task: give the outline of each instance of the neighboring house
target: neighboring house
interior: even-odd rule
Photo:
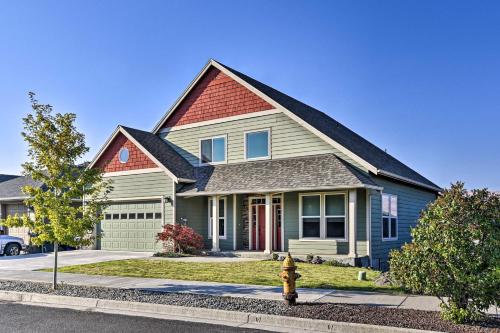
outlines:
[[[27,185],[38,187],[42,186],[42,183],[35,181],[29,177],[25,176],[9,175],[0,175],[0,219],[3,219],[10,215],[15,215],[34,214],[24,203],[24,200],[28,197],[22,192],[22,188]],[[29,244],[30,237],[28,228],[23,227],[15,228],[9,228],[0,226],[0,233],[7,234],[18,237],[23,238],[26,244]]]
[[[110,202],[98,231],[102,236],[98,249],[151,251],[159,248],[154,238],[165,223],[185,223],[203,236],[207,248],[214,251],[249,250],[267,253],[288,251],[296,255],[310,254],[336,257],[343,260],[377,266],[386,263],[389,250],[410,241],[410,227],[415,226],[421,210],[434,200],[441,189],[429,180],[325,114],[214,60],[210,61],[151,132],[119,126],[107,141],[90,165],[104,170],[106,177],[111,179],[114,189],[109,196]]]

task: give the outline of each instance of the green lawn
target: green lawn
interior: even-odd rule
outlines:
[[[60,268],[60,272],[99,275],[156,278],[233,283],[280,286],[281,284],[278,274],[282,263],[274,261],[255,261],[235,263],[192,263],[155,259],[133,259],[72,266]],[[298,272],[303,276],[297,282],[297,287],[312,288],[323,288],[396,291],[391,287],[378,287],[373,282],[378,276],[380,272],[368,269],[364,269],[367,273],[367,281],[357,281],[357,272],[363,269],[348,267],[336,267],[325,265],[317,265],[302,263],[298,263]]]

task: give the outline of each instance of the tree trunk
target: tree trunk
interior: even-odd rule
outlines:
[[[53,290],[56,290],[57,288],[57,271],[58,261],[57,263],[58,257],[58,243],[56,242],[54,242],[54,258],[53,277],[53,282],[52,286]]]

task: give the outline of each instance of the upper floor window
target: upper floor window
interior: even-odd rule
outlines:
[[[221,137],[216,137],[205,139],[200,140],[200,164],[213,164],[222,163],[226,162],[226,136],[219,136]]]
[[[398,205],[397,196],[388,194],[382,194],[382,238],[385,240],[394,240],[398,237],[397,233],[398,225]]]
[[[262,130],[258,131],[250,132],[245,133],[245,160],[263,159],[270,158],[270,130]]]

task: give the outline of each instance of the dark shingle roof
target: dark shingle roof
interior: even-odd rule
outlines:
[[[194,170],[190,163],[177,153],[174,149],[161,138],[153,133],[131,128],[130,127],[120,126],[137,141],[152,155],[165,167],[177,177],[187,179],[194,179]]]
[[[182,195],[240,193],[247,192],[262,192],[304,190],[364,187],[379,187],[369,175],[355,168],[332,154],[326,154],[294,158],[258,161],[201,167],[197,168],[197,179],[196,183],[185,185],[177,192]]]
[[[15,176],[9,180],[4,181],[0,183],[0,200],[4,199],[15,198],[23,198],[27,196],[22,191],[22,187],[29,185],[35,187],[42,187],[43,183],[34,180],[28,176]]]
[[[240,72],[218,62],[216,62],[270,98],[278,103],[327,136],[352,152],[378,169],[410,180],[422,184],[439,189],[437,185],[432,182],[418,173],[351,130],[324,113],[289,96]]]
[[[19,176],[16,175],[12,175],[0,174],[0,183],[1,183],[8,180],[19,177]]]

